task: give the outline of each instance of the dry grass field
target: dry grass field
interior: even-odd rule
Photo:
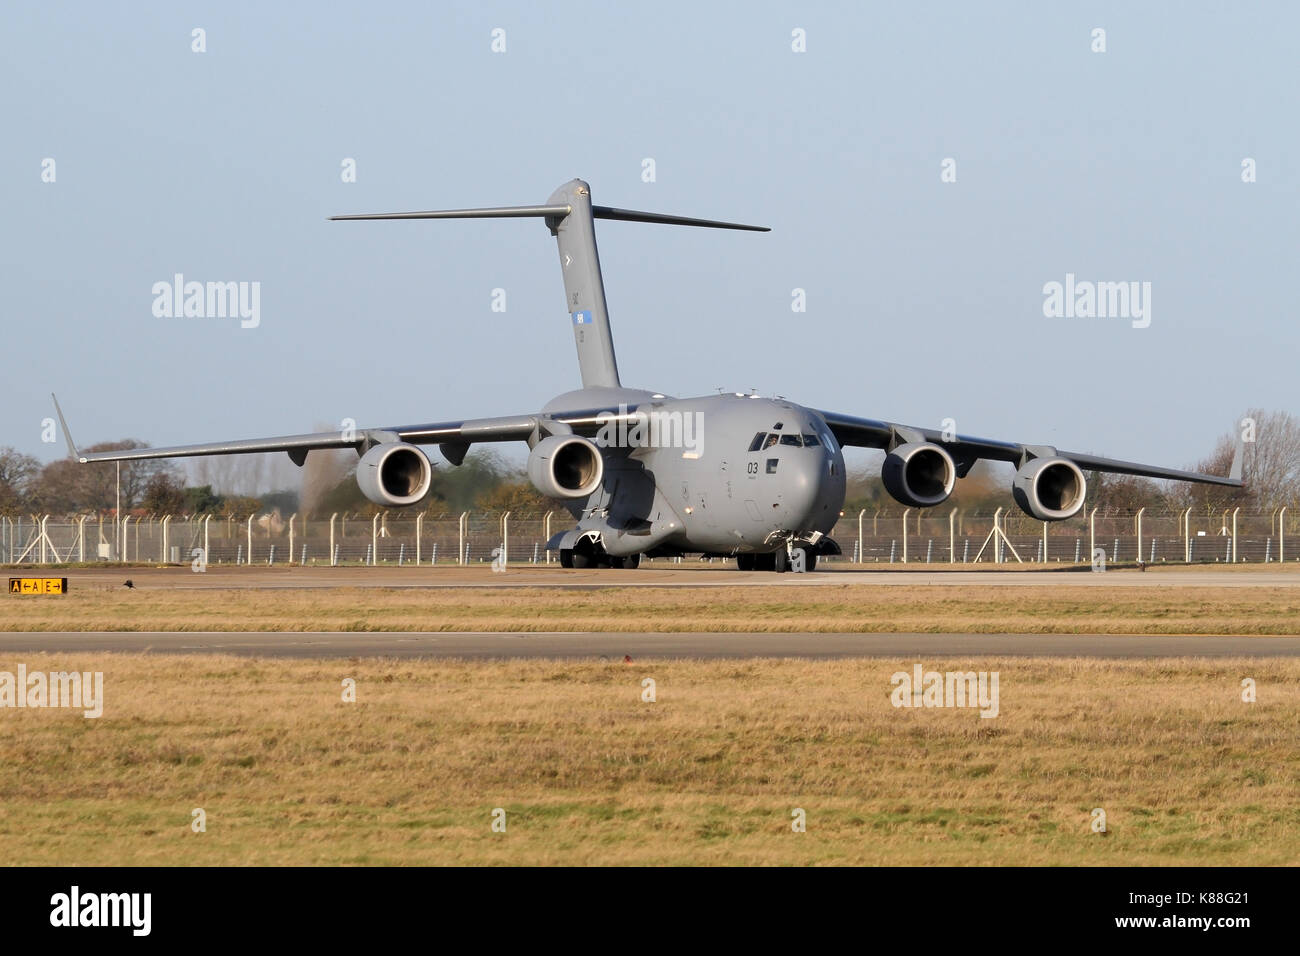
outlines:
[[[433,590],[347,587],[298,590],[74,589],[59,598],[7,597],[0,606],[0,631],[208,631],[243,630],[323,631],[752,631],[1042,633],[1224,634],[1281,635],[1300,633],[1300,587],[1090,587],[1071,585],[1064,575],[1055,587],[1003,588],[847,584],[810,587],[734,587],[686,588],[600,587],[589,590],[461,588]]]
[[[1048,660],[921,661],[927,668],[999,670],[1001,716],[985,720],[973,709],[894,709],[889,675],[918,661],[506,661],[270,661],[218,657],[33,655],[0,660],[0,668],[103,670],[105,713],[98,721],[62,710],[0,710],[0,859],[21,864],[1295,864],[1300,861],[1300,661]],[[325,612],[370,627],[377,608]],[[276,599],[227,611],[233,619],[250,609],[269,622]],[[1107,813],[1107,833],[1090,832],[1090,812],[1099,806]],[[1241,702],[1242,678],[1258,681],[1258,703]],[[1043,619],[1070,625],[1067,597]],[[792,809],[807,811],[807,833],[791,832]],[[206,811],[207,832],[190,832],[193,808]],[[357,681],[357,703],[342,702],[341,681]],[[641,681],[655,679],[658,700],[643,703]],[[506,833],[491,832],[491,812],[506,811]],[[418,604],[393,613],[398,621],[418,613]],[[762,619],[775,622],[782,610],[767,605]]]

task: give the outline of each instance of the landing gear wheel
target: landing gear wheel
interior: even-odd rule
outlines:
[[[789,571],[789,554],[783,546],[772,555],[774,564],[773,570],[778,573],[784,573]]]
[[[594,562],[591,555],[574,549],[561,549],[560,556],[560,562],[562,567],[576,569],[586,569],[592,567]]]
[[[641,555],[637,554],[627,556],[611,558],[610,563],[611,568],[617,569],[634,570],[638,568],[640,561]]]
[[[803,552],[804,562],[804,571],[809,572],[814,571],[817,565],[818,553],[811,548],[806,546],[802,546],[797,549]]]

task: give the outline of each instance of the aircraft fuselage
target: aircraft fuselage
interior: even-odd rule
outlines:
[[[546,415],[582,408],[635,408],[637,421],[614,420],[595,438],[605,463],[602,485],[588,497],[567,504],[582,534],[597,535],[605,552],[614,557],[648,552],[765,553],[826,535],[838,520],[845,495],[843,451],[818,413],[786,400],[734,394],[678,399],[641,390],[601,388],[579,390],[556,397],[542,410]]]

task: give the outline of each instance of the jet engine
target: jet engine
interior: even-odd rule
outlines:
[[[1073,462],[1064,458],[1034,458],[1019,469],[1013,482],[1013,496],[1017,504],[1026,514],[1043,521],[1057,521],[1072,518],[1083,506],[1086,494],[1086,480],[1080,468]]]
[[[587,497],[599,488],[603,477],[603,459],[599,449],[591,440],[573,435],[553,435],[541,440],[531,451],[527,465],[528,478],[542,495],[553,498],[574,499]]]
[[[424,498],[430,488],[432,476],[432,466],[426,455],[414,445],[400,442],[374,444],[362,457],[357,467],[356,478],[361,491],[372,503],[387,507],[411,505]]]
[[[939,445],[925,442],[901,444],[888,454],[882,467],[882,480],[887,491],[900,503],[913,507],[928,507],[940,504],[951,494],[956,481],[956,466],[950,454]]]

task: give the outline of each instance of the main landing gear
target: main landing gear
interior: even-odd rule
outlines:
[[[740,553],[736,555],[738,569],[744,571],[768,571],[783,573],[792,570],[791,554],[784,548],[780,548],[774,553]],[[811,547],[800,545],[793,550],[801,552],[805,571],[813,571],[816,567],[818,555]]]

